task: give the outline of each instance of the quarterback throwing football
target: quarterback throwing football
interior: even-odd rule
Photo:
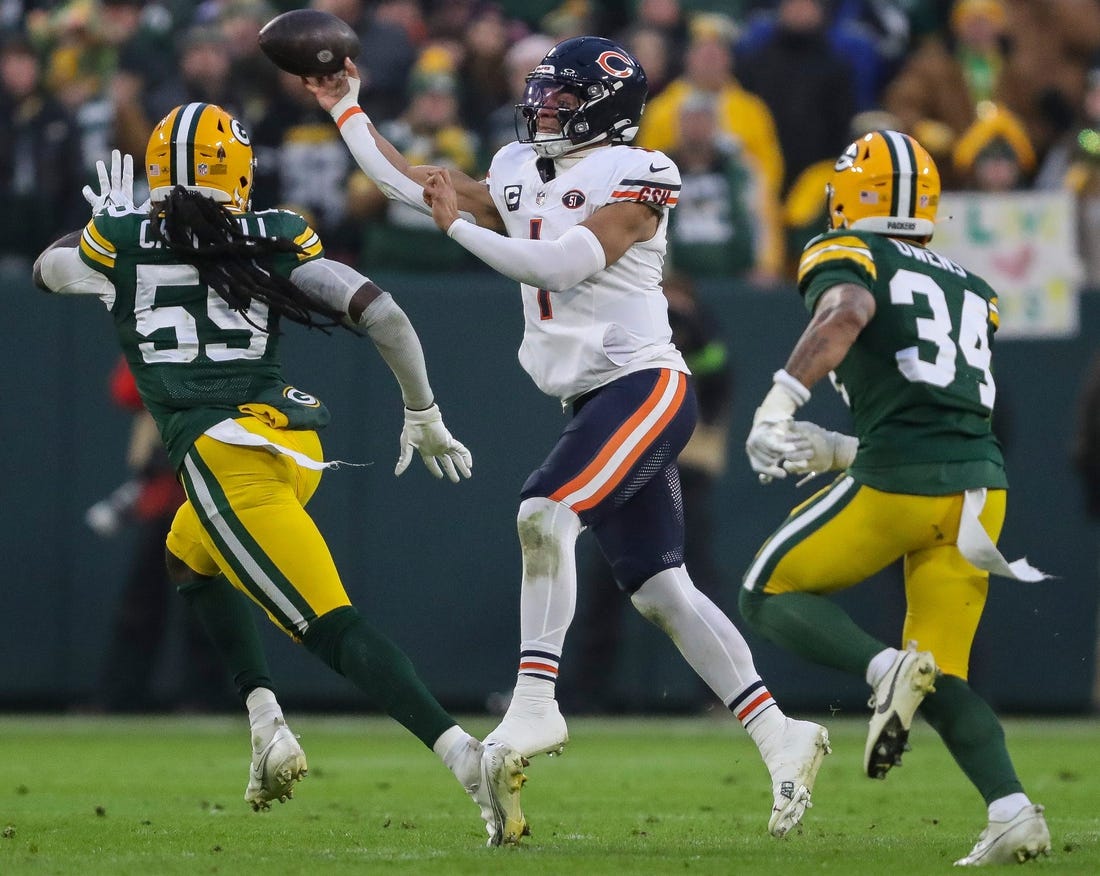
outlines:
[[[669,211],[677,204],[680,174],[667,155],[630,146],[647,97],[646,75],[636,59],[611,40],[586,35],[558,43],[528,76],[523,102],[515,107],[518,140],[497,151],[485,182],[442,168],[413,167],[379,134],[357,102],[359,79],[350,61],[342,74],[306,80],[322,106],[331,113],[357,162],[388,196],[431,214],[441,229],[488,265],[519,283],[526,325],[518,359],[542,392],[558,398],[574,415],[544,461],[523,485],[517,523],[523,559],[518,677],[508,712],[486,739],[487,758],[498,744],[528,757],[561,750],[569,736],[554,694],[565,637],[574,613],[577,583],[575,542],[582,529],[591,528],[621,587],[644,616],[670,635],[690,665],[746,727],[771,774],[774,799],[768,830],[780,837],[801,821],[829,739],[823,726],[785,717],[761,679],[745,640],[726,615],[695,587],[683,563],[684,527],[676,459],[696,425],[696,402],[687,366],[673,343],[661,283]],[[503,835],[517,839],[527,830],[514,798],[515,814]]]

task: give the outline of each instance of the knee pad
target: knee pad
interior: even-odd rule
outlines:
[[[524,561],[524,575],[554,576],[565,561],[572,562],[576,540],[583,527],[578,515],[565,505],[546,498],[535,497],[522,500],[517,516],[517,530]]]

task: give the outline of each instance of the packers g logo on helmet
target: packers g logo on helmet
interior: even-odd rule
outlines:
[[[189,103],[175,108],[155,127],[147,146],[146,168],[150,189],[150,198],[154,203],[165,199],[174,187],[181,186],[241,210],[249,209],[255,161],[249,138],[239,122],[218,105],[204,103]]]
[[[836,161],[831,182],[826,186],[829,227],[871,231],[892,236],[930,239],[933,234],[941,189],[939,173],[931,156],[914,138],[896,131],[883,130],[869,133],[849,145]]]

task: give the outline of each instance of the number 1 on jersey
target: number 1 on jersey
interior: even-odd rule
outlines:
[[[553,313],[551,301],[551,294],[549,290],[541,289],[537,289],[537,300],[541,320],[553,319]],[[530,239],[535,240],[540,239],[542,222],[542,218],[534,218],[530,220]]]

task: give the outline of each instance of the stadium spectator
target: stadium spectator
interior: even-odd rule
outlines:
[[[327,257],[353,265],[359,254],[361,231],[348,215],[346,191],[354,166],[326,114],[321,110],[298,76],[278,71],[278,97],[270,103],[264,116],[250,131],[257,163],[254,204],[257,209],[281,207],[304,215],[326,243]]]
[[[1082,258],[1085,275],[1084,284],[1087,289],[1100,290],[1100,54],[1087,75],[1087,87],[1073,125],[1069,129],[1048,152],[1036,177],[1035,187],[1042,189],[1069,190],[1076,200],[1077,216],[1078,250]]]
[[[857,99],[853,61],[859,54],[850,46],[837,44],[830,33],[825,0],[779,0],[774,17],[765,20],[760,27],[747,29],[737,46],[739,80],[744,88],[763,99],[774,121],[784,166],[781,195],[785,195],[792,181],[807,167],[824,158],[835,156],[848,141],[848,124],[857,110],[862,109]],[[874,55],[874,47],[865,39],[862,45],[867,54]]]
[[[1036,157],[1026,131],[1018,118],[1009,111],[991,104],[985,104],[979,108],[979,117],[956,141],[952,155],[956,178],[960,188],[985,192],[1009,192],[1028,187],[1036,165]]]
[[[227,36],[217,23],[192,26],[180,36],[178,70],[174,76],[149,90],[145,102],[145,110],[149,119],[161,119],[174,107],[188,102],[202,102],[218,105],[235,117],[244,119],[244,84],[234,80]]]
[[[410,165],[377,131],[359,106],[354,64],[341,75],[311,79],[311,88],[332,115],[358,164],[393,199],[422,210],[427,199],[436,225],[490,267],[523,284],[524,339],[518,356],[542,392],[558,398],[574,415],[544,462],[522,487],[517,523],[523,565],[517,681],[507,712],[485,741],[487,752],[502,742],[524,757],[561,750],[569,736],[555,696],[558,670],[577,598],[576,540],[583,528],[591,528],[621,587],[641,614],[667,633],[690,665],[747,729],[770,773],[774,795],[768,831],[780,837],[801,821],[829,740],[824,727],[784,716],[756,671],[748,645],[728,617],[694,586],[683,564],[684,536],[677,458],[696,426],[696,400],[683,357],[673,344],[660,283],[668,218],[679,191],[679,173],[669,158],[652,151],[618,147],[632,140],[646,100],[645,73],[621,45],[588,35],[559,42],[542,61],[524,96],[522,137],[493,157],[487,184],[445,168]],[[509,818],[506,832],[521,836],[524,822]],[[460,218],[459,207],[476,222]]]
[[[1066,119],[1081,100],[1089,57],[1100,45],[1100,18],[1095,0],[1054,0],[1048,3],[1034,3],[1029,0],[957,0],[952,7],[950,31],[946,36],[930,36],[918,44],[884,94],[883,105],[900,119],[903,130],[912,132],[938,160],[946,188],[957,188],[950,156],[958,137],[976,120],[979,105],[988,100],[1005,107],[1021,118],[1037,155],[1042,158],[1061,132]]]
[[[356,31],[360,39],[361,49],[358,62],[364,77],[363,82],[364,97],[369,100],[377,119],[395,118],[406,106],[408,79],[417,55],[413,42],[405,27],[390,20],[378,20],[373,4],[364,0],[312,0],[311,7],[334,14],[345,21]]]
[[[783,157],[773,116],[763,100],[745,90],[734,76],[734,65],[731,43],[736,31],[732,21],[723,16],[698,16],[692,21],[690,41],[686,52],[684,74],[670,83],[661,94],[648,103],[636,141],[639,146],[669,153],[678,147],[680,137],[678,119],[681,104],[692,94],[700,92],[713,94],[717,100],[718,116],[721,130],[742,143],[745,153],[755,160],[772,192],[778,197],[784,177]]]
[[[155,127],[145,156],[153,207],[148,212],[135,209],[125,161],[116,150],[93,203],[92,220],[47,248],[34,264],[34,283],[44,290],[101,299],[108,306],[145,407],[157,421],[170,461],[188,496],[175,516],[166,543],[169,575],[211,633],[250,713],[253,759],[245,799],[257,809],[286,798],[306,770],[306,759],[276,700],[246,594],[262,607],[276,626],[356,687],[437,754],[479,806],[493,845],[503,842],[504,810],[522,820],[517,796],[523,769],[519,756],[502,746],[492,764],[482,764],[484,748],[447,714],[420,680],[406,654],[362,618],[351,603],[329,550],[306,508],[327,468],[317,432],[330,420],[323,402],[283,381],[277,343],[282,320],[319,328],[356,325],[371,339],[400,386],[406,414],[395,475],[403,474],[416,450],[431,473],[456,483],[471,474],[472,455],[445,428],[428,379],[420,342],[405,313],[386,292],[353,269],[325,258],[322,242],[303,218],[290,212],[251,214],[253,151],[238,119],[207,103],[177,106]],[[156,344],[144,341],[148,311],[165,330]],[[146,246],[150,212],[162,220],[153,224],[161,247]]]
[[[680,61],[664,31],[658,28],[641,24],[635,24],[620,35],[619,40],[624,47],[631,51],[647,71],[647,76],[651,84],[650,93],[651,99],[661,93],[667,85],[678,73]]]
[[[10,217],[18,217],[18,221],[9,221],[0,237],[0,258],[12,258],[29,263],[44,246],[57,236],[59,228],[76,226],[86,215],[86,206],[79,194],[85,178],[79,133],[68,111],[45,89],[39,57],[30,44],[20,36],[9,36],[0,45],[0,197]]]
[[[744,278],[763,286],[772,286],[782,277],[784,257],[779,205],[751,157],[745,154],[739,142],[718,129],[715,95],[707,93],[689,95],[680,106],[678,146],[668,154],[680,169],[681,187],[678,203],[669,220],[669,261],[678,270],[702,277]]]
[[[920,709],[987,804],[989,823],[970,852],[954,863],[965,866],[1016,862],[1050,853],[1051,841],[1041,806],[1032,803],[1015,773],[999,722],[989,705],[968,685],[970,652],[988,593],[990,572],[1033,582],[1048,577],[1021,560],[1009,564],[996,548],[1006,509],[1007,482],[1001,448],[990,424],[996,395],[991,346],[999,321],[994,290],[981,278],[925,249],[934,231],[940,188],[935,162],[916,140],[895,131],[876,131],[852,143],[837,162],[829,194],[831,232],[804,250],[798,276],[799,290],[813,315],[755,414],[746,447],[751,467],[765,480],[840,470],[832,484],[796,507],[759,550],[745,574],[740,600],[742,615],[758,632],[806,659],[865,678],[872,691],[872,713],[864,757],[865,775],[881,779],[902,760],[914,715]],[[857,585],[903,557],[907,609],[898,649],[862,629],[830,595]],[[819,381],[832,373],[853,413],[856,436],[842,435],[793,418]],[[930,362],[917,355],[918,345],[927,342],[925,308],[936,314],[938,358]]]

